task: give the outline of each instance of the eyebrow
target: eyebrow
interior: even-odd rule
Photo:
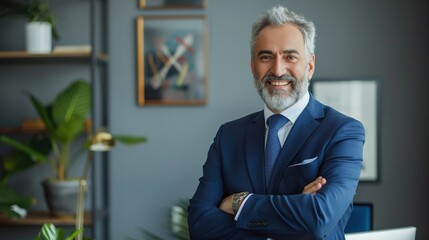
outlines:
[[[285,50],[281,52],[284,54],[294,54],[292,53],[300,55],[298,51],[297,50],[293,50],[293,49],[291,50]],[[258,52],[258,56],[264,54],[269,54],[273,55],[274,53],[272,51],[268,50],[262,50]]]

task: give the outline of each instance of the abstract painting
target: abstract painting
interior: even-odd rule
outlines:
[[[207,33],[206,20],[204,16],[197,15],[185,16],[142,16],[137,18],[137,54],[138,76],[138,105],[205,105],[207,97]]]

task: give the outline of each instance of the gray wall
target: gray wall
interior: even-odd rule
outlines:
[[[119,147],[112,152],[110,173],[111,185],[111,235],[113,240],[126,236],[140,237],[139,228],[146,228],[168,238],[169,207],[179,199],[191,197],[198,183],[208,148],[219,125],[224,122],[263,108],[262,104],[253,87],[249,64],[249,45],[250,25],[261,12],[274,4],[283,3],[313,20],[317,28],[316,67],[315,78],[378,78],[382,80],[381,112],[380,183],[360,184],[355,200],[375,203],[375,228],[386,228],[413,225],[418,226],[418,239],[429,239],[427,219],[429,212],[427,187],[429,167],[426,148],[429,116],[427,108],[422,105],[428,102],[428,88],[427,75],[428,31],[426,27],[428,5],[427,1],[353,1],[349,0],[307,1],[210,0],[207,12],[209,19],[209,100],[205,107],[140,107],[136,106],[135,21],[137,16],[147,13],[138,9],[135,1],[111,0],[109,20],[111,103],[110,119],[112,132],[135,132],[147,135],[150,140],[147,144],[137,148]]]
[[[190,198],[196,189],[209,146],[220,124],[258,110],[263,106],[253,86],[249,65],[249,47],[250,25],[262,11],[275,4],[282,3],[313,20],[317,26],[316,69],[314,78],[378,78],[382,80],[380,143],[380,182],[360,184],[355,200],[375,203],[375,229],[413,225],[418,227],[418,239],[429,239],[429,232],[426,218],[429,214],[427,183],[429,182],[427,153],[429,112],[425,106],[428,101],[427,61],[428,49],[428,2],[420,0],[397,1],[387,0],[374,1],[368,0],[283,1],[265,0],[210,0],[208,9],[204,11],[209,17],[209,86],[208,105],[200,107],[139,107],[136,103],[136,61],[135,18],[140,15],[161,13],[153,11],[147,12],[139,9],[137,1],[109,0],[108,38],[110,58],[109,79],[110,128],[113,133],[131,133],[147,135],[149,143],[135,147],[127,147],[119,145],[111,152],[109,173],[111,213],[109,232],[113,240],[129,237],[143,239],[140,229],[145,228],[167,238],[172,238],[168,228],[170,207],[179,199]],[[53,70],[29,66],[5,66],[0,71],[1,123],[7,125],[28,116],[14,109],[30,111],[27,99],[8,101],[21,92],[11,89],[9,79],[13,79],[17,71],[35,78],[44,79],[41,83],[24,82],[28,88],[37,95],[50,92],[49,88],[61,88],[67,83],[55,83],[55,77],[71,79],[87,75],[87,69],[75,65],[67,67],[59,66],[58,73],[45,73]],[[79,14],[78,20],[64,8],[60,7],[62,12],[59,23],[63,33],[62,44],[81,44],[87,42],[86,28],[87,12]],[[13,34],[13,30],[9,28],[0,40],[1,49],[17,50],[19,41],[4,43],[4,36]],[[71,3],[66,3],[72,7],[78,7]],[[76,33],[71,35],[67,29]],[[185,11],[171,12],[177,14]]]

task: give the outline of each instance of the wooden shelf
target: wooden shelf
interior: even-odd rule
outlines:
[[[24,120],[22,126],[18,127],[10,127],[8,128],[0,127],[0,134],[31,134],[42,133],[47,132],[46,128],[43,123],[42,120],[38,119],[30,120]],[[92,126],[92,122],[90,119],[86,119],[84,125],[84,130],[87,134],[91,131]],[[30,122],[32,123],[26,124],[26,122]]]
[[[36,226],[41,225],[45,223],[52,223],[56,225],[75,225],[75,218],[71,216],[53,217],[48,212],[44,211],[32,211],[24,218],[13,218],[0,214],[0,226],[5,225]],[[84,225],[92,225],[92,217],[90,212],[86,212],[84,216],[85,217],[84,221]]]
[[[43,53],[32,53],[24,51],[0,51],[0,62],[6,62],[10,61],[14,62],[23,61],[28,61],[38,60],[40,61],[61,60],[68,61],[66,60],[74,61],[72,60],[78,61],[82,61],[89,62],[92,56],[92,52],[84,51],[71,52],[63,53],[59,52]],[[96,53],[96,59],[100,62],[108,62],[108,55],[104,53]]]

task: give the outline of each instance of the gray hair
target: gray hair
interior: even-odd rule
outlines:
[[[272,25],[276,26],[280,26],[288,23],[293,24],[299,28],[304,38],[305,50],[308,61],[312,53],[313,55],[315,48],[315,27],[313,23],[305,18],[304,16],[296,14],[295,12],[291,11],[285,7],[279,5],[269,9],[252,25],[251,46],[251,54],[253,57],[253,52],[256,39],[257,35],[261,32],[263,28]]]

